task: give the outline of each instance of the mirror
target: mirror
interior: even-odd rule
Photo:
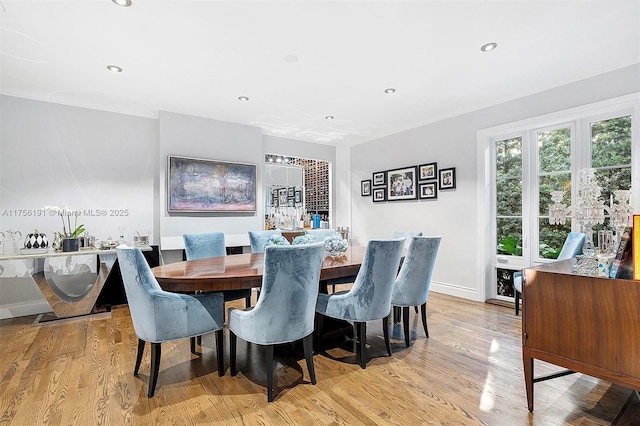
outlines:
[[[304,179],[303,166],[290,164],[276,163],[267,163],[265,166],[265,229],[285,229],[289,230],[298,229],[304,227],[300,223],[300,219],[305,214],[304,203]]]
[[[300,230],[304,228],[311,228],[315,225],[311,219],[314,214],[320,219],[319,228],[329,228],[329,219],[330,181],[329,177],[330,163],[325,161],[296,158],[272,154],[265,154],[265,229]]]

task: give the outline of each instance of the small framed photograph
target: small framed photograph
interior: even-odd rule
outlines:
[[[361,196],[371,196],[371,180],[364,180],[362,181],[361,182]]]
[[[386,173],[384,170],[383,172],[379,172],[373,173],[372,178],[372,185],[374,186],[378,186],[385,185],[386,183]]]
[[[295,204],[299,204],[302,203],[302,191],[300,190],[296,190],[295,193],[294,198]]]
[[[374,188],[373,191],[373,202],[382,202],[386,201],[386,188]]]
[[[293,187],[289,187],[288,190],[288,198],[294,198],[294,194],[295,188]]]
[[[417,199],[417,166],[406,167],[406,168],[391,170],[387,171],[387,200],[391,201]]]
[[[434,163],[430,163],[424,164],[419,166],[419,172],[418,176],[420,181],[427,180],[434,180],[438,178],[437,171],[437,162],[432,162]]]
[[[437,182],[430,182],[426,183],[419,183],[419,199],[437,199]]]
[[[279,194],[278,189],[274,189],[272,192],[272,206],[275,207],[279,207]]]
[[[286,188],[281,188],[278,190],[279,196],[279,206],[282,207],[286,207],[288,204],[288,189]]]
[[[289,197],[287,206],[290,207],[295,207],[294,200],[294,198],[290,198]]]
[[[439,172],[439,190],[456,189],[456,171],[455,166],[451,168],[441,169]]]

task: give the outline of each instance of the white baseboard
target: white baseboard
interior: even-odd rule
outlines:
[[[51,306],[44,300],[42,301],[34,301],[4,305],[0,305],[0,319],[4,319],[45,313],[52,312]]]
[[[432,281],[430,287],[430,291],[432,291],[466,299],[477,301],[482,301],[480,290],[447,283]]]

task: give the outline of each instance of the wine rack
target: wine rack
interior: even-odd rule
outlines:
[[[306,212],[323,214],[328,216],[329,212],[329,162],[316,160],[300,159],[296,159],[296,164],[302,165],[304,170],[305,200]]]

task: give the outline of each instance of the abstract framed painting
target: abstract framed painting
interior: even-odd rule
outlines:
[[[209,212],[256,212],[256,165],[186,157],[168,156],[167,169],[167,210],[171,213]]]

